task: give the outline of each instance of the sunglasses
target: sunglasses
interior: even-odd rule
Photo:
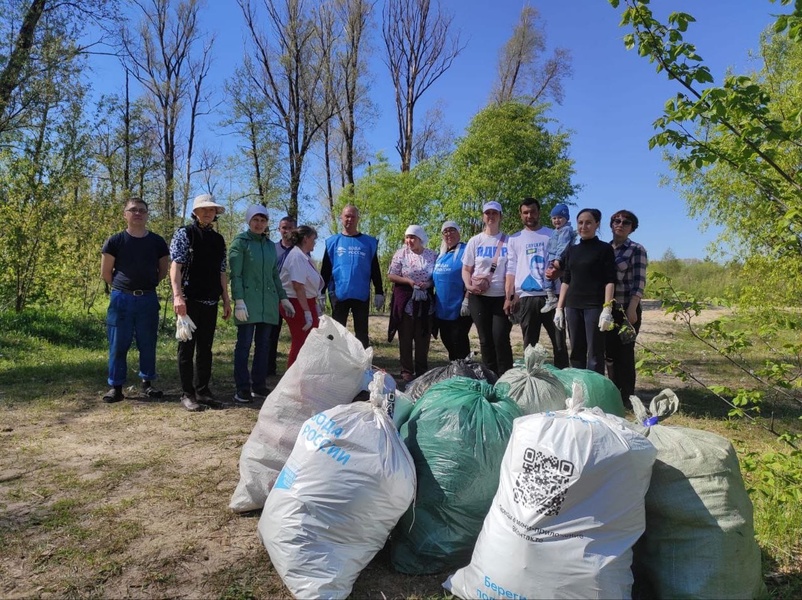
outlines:
[[[125,211],[134,214],[147,214],[148,210],[144,208],[130,208]]]
[[[631,226],[633,222],[632,221],[628,219],[617,218],[613,220],[613,224],[617,225],[630,226]]]

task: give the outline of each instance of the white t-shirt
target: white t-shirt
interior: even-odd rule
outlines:
[[[467,243],[462,262],[464,266],[474,267],[474,275],[489,274],[498,243],[503,233],[492,236],[481,233],[471,238]],[[506,241],[499,251],[496,261],[498,266],[492,276],[490,288],[482,295],[496,297],[505,295],[505,276],[507,269],[507,258],[508,250]]]
[[[324,283],[319,273],[312,262],[309,256],[304,253],[300,248],[296,246],[289,251],[282,267],[280,278],[285,291],[290,298],[298,298],[292,283],[293,282],[299,283],[304,286],[306,298],[315,298],[319,295]]]
[[[532,231],[525,229],[510,236],[508,242],[508,251],[507,274],[515,274],[515,289],[517,294],[522,297],[531,296],[542,296],[546,294],[543,286],[545,278],[546,258],[546,249],[553,230],[547,227],[540,227],[537,231]]]

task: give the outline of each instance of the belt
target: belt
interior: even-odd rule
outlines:
[[[113,290],[138,297],[147,294],[151,293],[155,293],[155,290],[126,290],[118,288],[112,288]]]

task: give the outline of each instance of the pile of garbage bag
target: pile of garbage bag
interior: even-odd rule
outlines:
[[[752,508],[731,443],[715,434],[661,423],[679,407],[675,393],[664,389],[647,408],[633,395],[634,422],[627,421],[618,389],[598,372],[557,368],[547,363],[542,347],[527,348],[522,362],[500,379],[470,359],[429,371],[400,393],[390,375],[371,367],[373,353],[340,325],[324,315],[320,327],[312,331],[297,360],[265,402],[240,457],[240,480],[230,504],[238,512],[264,508],[257,529],[274,567],[291,593],[299,598],[347,598],[359,574],[387,543],[391,565],[399,572],[416,575],[444,573],[444,587],[459,598],[643,597],[750,598],[765,597],[760,552],[754,537]],[[367,386],[370,399],[354,401]]]

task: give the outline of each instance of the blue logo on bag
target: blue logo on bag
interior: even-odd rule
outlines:
[[[285,466],[280,473],[274,487],[281,489],[290,489],[292,486],[297,476],[295,471]]]

